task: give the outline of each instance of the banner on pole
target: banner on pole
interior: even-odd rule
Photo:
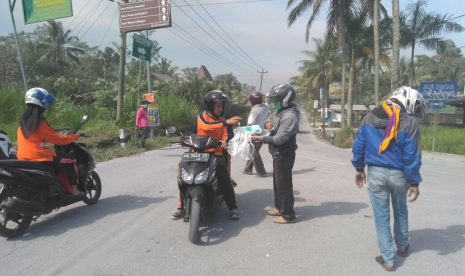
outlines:
[[[44,21],[73,16],[72,7],[72,0],[22,0],[23,7],[23,11],[25,24],[29,24]]]

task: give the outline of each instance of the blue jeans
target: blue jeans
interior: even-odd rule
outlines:
[[[396,246],[403,249],[408,246],[408,221],[407,194],[410,187],[405,179],[402,171],[396,169],[384,167],[369,166],[367,173],[367,184],[368,192],[373,209],[379,249],[384,260],[389,265],[394,265],[396,253],[394,247],[390,224],[390,198],[392,203],[394,218],[394,233]]]

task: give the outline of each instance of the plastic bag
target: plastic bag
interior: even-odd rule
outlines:
[[[251,140],[252,134],[266,134],[263,136],[269,135],[269,132],[263,131],[259,125],[251,125],[253,126],[239,127],[234,131],[234,138],[229,142],[228,146],[228,150],[229,154],[233,157],[239,155],[248,160],[253,160],[254,145]]]

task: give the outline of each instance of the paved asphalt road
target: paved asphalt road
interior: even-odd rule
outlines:
[[[290,225],[276,225],[265,213],[273,204],[272,176],[272,161],[265,147],[261,151],[270,177],[262,178],[239,173],[246,162],[238,158],[233,159],[233,176],[240,186],[236,188],[241,216],[239,221],[229,221],[227,208],[224,204],[213,219],[201,229],[201,241],[196,246],[188,241],[188,224],[170,219],[178,203],[176,177],[177,164],[183,150],[177,147],[151,151],[141,155],[98,164],[97,170],[105,187],[100,202],[93,206],[78,204],[61,209],[35,221],[26,234],[11,240],[0,239],[0,275],[246,275],[382,275],[386,273],[373,259],[378,254],[373,217],[366,189],[357,189],[353,180],[355,172],[350,163],[351,151],[335,148],[315,138],[310,132],[309,124],[303,120],[298,137],[299,146],[294,171],[295,209],[298,215],[298,223]],[[397,259],[397,275],[465,275],[465,191],[464,184],[465,156],[424,153],[422,172],[424,181],[420,186],[421,195],[416,203],[409,203],[411,256]]]

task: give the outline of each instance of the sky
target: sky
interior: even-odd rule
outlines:
[[[226,73],[234,73],[239,81],[260,88],[260,74],[256,72],[263,67],[267,73],[264,78],[262,91],[267,91],[275,84],[288,82],[291,77],[298,75],[298,65],[296,61],[307,58],[300,53],[304,50],[315,50],[312,42],[306,43],[304,35],[307,21],[310,15],[310,10],[303,14],[289,29],[287,25],[287,0],[277,0],[217,5],[206,5],[214,3],[241,2],[245,0],[172,0],[172,22],[191,34],[222,56],[243,68],[238,70],[230,67],[209,56],[175,35],[180,33],[177,27],[156,30],[149,38],[158,42],[162,48],[160,55],[172,61],[173,65],[181,68],[206,66],[213,76]],[[77,36],[91,46],[100,46],[101,50],[115,42],[120,42],[117,8],[117,4],[106,0],[73,0],[73,17],[56,20],[72,30],[72,34]],[[457,13],[465,0],[429,0],[427,10],[458,15],[465,13]],[[200,6],[192,6],[224,39],[238,51],[234,50],[218,37],[186,3],[198,5],[199,1],[218,23],[254,62],[254,64],[248,63],[243,59],[248,57],[231,41]],[[8,1],[0,1],[0,37],[14,32],[8,8]],[[323,38],[326,25],[327,6],[324,6],[321,13],[314,23],[310,32],[310,37]],[[39,23],[25,25],[22,10],[22,1],[18,0],[14,12],[17,31],[32,31]],[[454,40],[458,47],[465,46],[465,34],[447,34],[443,37]],[[186,13],[230,51],[225,49],[202,30],[184,13]],[[391,1],[381,0],[387,10],[391,12]],[[432,54],[421,47],[416,50],[416,54]],[[400,0],[401,11],[412,1]],[[130,32],[128,38],[128,48],[131,49],[132,40]],[[409,50],[402,50],[400,54],[408,56]],[[465,26],[465,19],[461,19],[458,22]]]

